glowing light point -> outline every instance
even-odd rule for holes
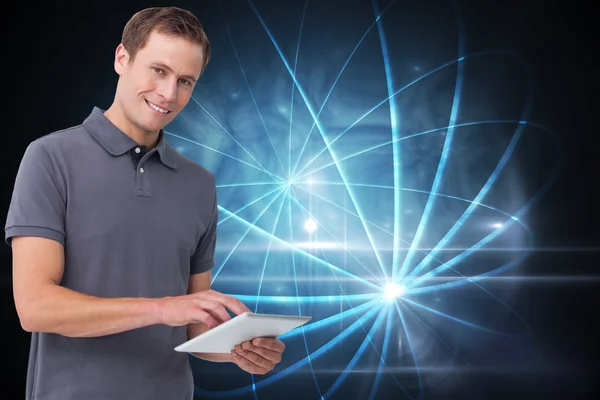
[[[503,224],[499,223],[497,223],[492,226],[495,228],[502,228]]]
[[[316,222],[312,219],[310,219],[306,221],[304,225],[305,229],[309,232],[313,232],[316,230],[317,226]]]
[[[384,288],[384,294],[383,296],[385,300],[390,302],[397,298],[398,297],[402,296],[406,292],[406,288],[404,285],[400,285],[392,283],[388,283]]]

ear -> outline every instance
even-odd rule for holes
[[[116,49],[115,53],[115,57],[114,66],[116,73],[121,76],[129,60],[129,55],[122,42]]]

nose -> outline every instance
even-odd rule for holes
[[[158,88],[158,94],[165,99],[166,102],[172,102],[176,101],[178,88],[177,82],[173,82],[170,80],[164,79],[161,83]]]

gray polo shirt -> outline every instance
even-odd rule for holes
[[[27,148],[18,171],[5,229],[7,244],[15,236],[41,236],[64,244],[66,258],[62,286],[88,295],[111,298],[124,297],[155,297],[186,295],[190,275],[209,270],[213,265],[218,214],[214,176],[202,167],[181,155],[166,143],[163,131],[157,147],[147,152],[112,124],[97,107],[81,125],[47,135],[32,142]],[[32,333],[27,382],[27,400],[126,399],[188,400],[193,398],[193,379],[187,353],[174,352],[174,347],[187,340],[185,327],[154,325],[117,334],[91,338],[74,338],[48,333]]]

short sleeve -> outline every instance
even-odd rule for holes
[[[212,268],[215,264],[214,259],[217,235],[218,210],[216,194],[215,196],[210,219],[205,232],[201,238],[197,247],[191,258],[190,267],[190,273],[195,274],[205,272]]]
[[[28,146],[21,161],[15,181],[5,227],[5,241],[10,246],[12,237],[19,236],[33,236],[42,237],[58,241],[65,246],[65,222],[66,205],[64,188],[60,183],[55,166],[48,152],[40,140],[36,140]]]

